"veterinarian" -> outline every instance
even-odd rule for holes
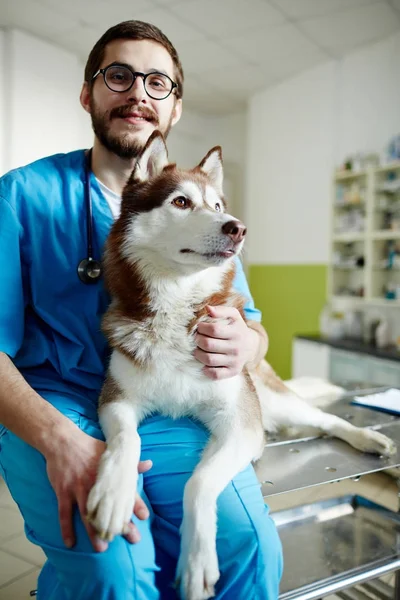
[[[180,59],[170,41],[155,26],[132,20],[109,29],[95,45],[88,58],[80,101],[90,115],[95,136],[90,164],[86,169],[87,154],[83,150],[52,156],[6,174],[0,181],[0,460],[0,471],[22,514],[28,539],[42,548],[48,558],[38,579],[38,600],[171,600],[177,598],[173,583],[180,542],[183,490],[198,461],[207,439],[207,431],[189,419],[175,420],[157,416],[147,419],[139,428],[142,444],[139,491],[129,532],[108,544],[98,538],[85,519],[87,499],[105,443],[97,418],[97,401],[105,373],[108,351],[99,324],[109,301],[97,269],[103,246],[114,219],[118,216],[121,193],[139,151],[155,128],[165,135],[179,120],[182,109],[183,75]],[[221,573],[216,592],[218,600],[276,600],[282,567],[280,543],[251,465],[236,477],[218,499],[218,551]],[[259,323],[261,314],[255,308],[239,261],[235,287],[249,299],[246,308],[248,327],[235,309],[216,307],[214,316],[231,319],[216,339],[207,323],[199,326],[196,355],[210,378],[234,377],[248,363],[258,361],[267,351],[267,336]]]

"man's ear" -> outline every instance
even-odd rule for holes
[[[217,146],[212,148],[200,163],[198,166],[203,172],[205,172],[210,179],[213,185],[221,196],[223,195],[223,174],[222,153],[221,146]]]
[[[173,126],[180,120],[182,113],[182,99],[178,99],[175,101],[175,105],[173,111],[171,123],[171,126]]]
[[[168,157],[167,150],[163,135],[158,131],[154,131],[148,140],[142,152],[138,158],[134,167],[131,178],[134,180],[142,182],[147,181],[161,174],[165,166],[168,166]]]
[[[91,111],[90,108],[90,90],[89,86],[87,82],[84,82],[82,86],[81,92],[80,95],[80,102],[85,111],[89,113],[89,115]]]

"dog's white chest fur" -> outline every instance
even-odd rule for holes
[[[151,316],[139,321],[128,320],[124,323],[120,322],[114,331],[114,339],[123,350],[133,357],[133,360],[118,350],[114,350],[110,364],[110,373],[125,393],[133,398],[135,403],[141,405],[143,415],[156,411],[176,418],[185,414],[192,414],[208,421],[206,413],[218,403],[235,403],[241,387],[237,377],[217,382],[206,377],[202,371],[204,365],[194,358],[193,353],[196,347],[195,332],[189,330],[188,326],[195,316],[194,309],[201,301],[206,293],[215,292],[219,285],[211,269],[208,277],[191,282],[159,286],[150,304]],[[129,393],[134,386],[134,394]]]
[[[184,369],[179,367],[178,358],[180,353],[177,349],[173,356],[164,356],[158,359],[158,367],[142,369],[118,351],[114,351],[112,357],[110,365],[110,372],[124,392],[124,396],[135,404],[137,410],[142,418],[148,414],[156,412],[176,418],[186,415],[197,417],[206,424],[214,417],[216,410],[229,410],[229,405],[233,408],[236,404],[241,385],[237,376],[226,380],[217,382],[209,380],[201,371],[201,365],[193,358],[187,361]]]
[[[193,317],[193,312],[182,300],[174,306],[159,307],[154,316],[134,325],[131,336],[130,346],[137,361],[147,365],[159,368],[163,365],[163,369],[177,369],[181,371],[187,368],[189,363],[193,360],[192,354],[196,346],[194,335],[189,333],[187,327]]]

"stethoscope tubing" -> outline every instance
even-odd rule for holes
[[[92,148],[87,153],[85,159],[85,184],[84,188],[86,215],[87,245],[87,257],[83,259],[79,262],[77,270],[79,279],[86,284],[94,284],[102,277],[102,270],[101,263],[93,258],[93,219],[92,202],[90,178],[91,170]]]

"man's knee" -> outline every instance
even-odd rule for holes
[[[282,575],[283,565],[282,545],[274,522],[268,514],[262,522],[256,525],[256,543],[258,550],[259,558],[258,556],[257,575],[258,583],[261,584],[267,578],[273,578],[278,585]]]
[[[282,549],[276,527],[263,500],[258,482],[251,466],[237,476],[221,495],[218,502],[218,536],[217,545],[221,572],[220,595],[221,600],[227,600],[232,597],[245,597],[249,600],[277,600],[279,593],[279,584],[282,573]]]
[[[281,543],[274,523],[266,510],[262,518],[254,519],[244,510],[241,518],[231,524],[231,532],[228,541],[226,537],[218,541],[218,550],[221,575],[221,579],[217,588],[219,589],[218,600],[228,600],[235,597],[250,600],[277,600],[279,595],[279,587],[283,566]]]
[[[235,514],[234,520],[226,520],[226,515],[219,514],[218,543],[221,547],[222,561],[228,547],[233,558],[244,567],[256,569],[257,573],[267,570],[271,573],[275,573],[276,577],[280,578],[282,569],[282,547],[276,527],[268,512],[267,507],[263,507],[255,513],[243,505],[243,510]]]

